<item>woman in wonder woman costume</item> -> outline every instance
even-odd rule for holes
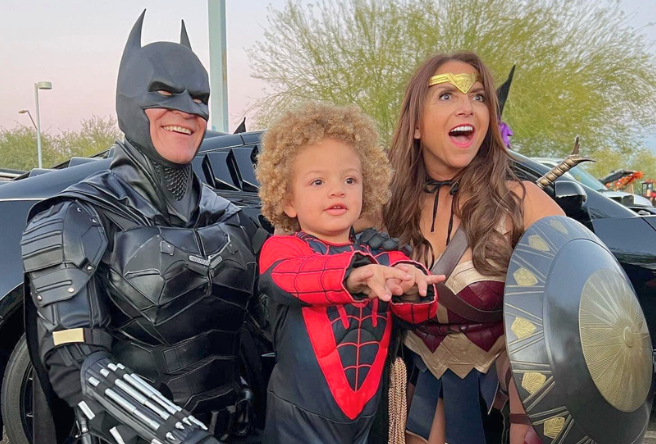
[[[407,333],[404,343],[411,352],[407,443],[485,444],[480,398],[484,400],[488,409],[501,406],[510,399],[510,444],[539,444],[539,440],[529,423],[509,374],[503,332],[502,310],[505,275],[513,248],[526,228],[543,216],[563,214],[561,209],[542,191],[533,184],[519,181],[510,169],[509,156],[497,126],[498,105],[491,74],[479,57],[471,53],[432,56],[418,68],[407,87],[389,155],[395,173],[391,183],[392,196],[384,211],[384,222],[390,234],[413,247],[413,256],[437,274],[445,274],[448,280],[437,286],[441,298],[437,316],[418,328]]]

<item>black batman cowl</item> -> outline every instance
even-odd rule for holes
[[[188,226],[193,219],[198,206],[200,184],[193,172],[191,164],[177,164],[166,159],[159,154],[152,141],[150,131],[150,122],[144,110],[152,108],[160,108],[197,115],[207,121],[209,117],[208,103],[210,90],[207,72],[191,48],[184,24],[182,23],[180,44],[169,42],[157,42],[141,47],[141,38],[145,10],[133,27],[124,50],[118,74],[116,105],[119,127],[125,135],[126,141],[116,146],[112,168],[146,198],[175,226]],[[168,95],[162,95],[160,91],[165,91]]]

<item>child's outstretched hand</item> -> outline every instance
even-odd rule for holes
[[[371,299],[377,298],[387,302],[391,300],[392,294],[392,290],[388,287],[387,282],[393,283],[414,280],[413,276],[403,269],[374,264],[364,266],[353,269],[346,281],[346,287],[349,292],[353,294],[360,293],[366,294]]]
[[[391,279],[386,283],[394,295],[401,296],[416,301],[420,301],[419,297],[426,297],[428,286],[442,282],[447,278],[443,275],[426,275],[418,268],[409,264],[398,264],[393,267],[404,272],[411,276],[411,279],[401,280]]]

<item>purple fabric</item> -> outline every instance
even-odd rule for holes
[[[501,135],[502,138],[506,147],[510,148],[510,137],[514,135],[514,134],[510,128],[505,122],[501,121],[499,123],[499,128]]]

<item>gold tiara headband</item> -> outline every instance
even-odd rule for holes
[[[447,73],[443,74],[437,75],[430,77],[428,85],[429,87],[437,84],[446,83],[451,83],[463,93],[467,93],[471,88],[476,81],[482,81],[477,73],[465,74],[458,74]]]

